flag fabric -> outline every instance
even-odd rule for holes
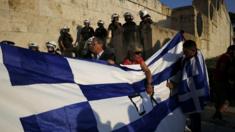
[[[180,131],[184,131],[185,117],[180,108],[175,96],[169,97],[169,90],[166,86],[166,80],[178,72],[177,64],[182,56],[182,51],[183,35],[179,33],[145,62],[153,74],[154,94],[152,97],[148,96],[145,91],[145,75],[141,70],[140,65],[109,65],[99,61],[91,60],[83,60],[67,58],[50,54],[31,51],[27,49],[1,44],[0,45],[0,123],[1,131],[8,132],[24,131],[31,132],[58,131],[69,132],[108,132],[113,131],[117,132],[130,131],[136,132],[149,131],[165,132]]]
[[[188,59],[182,58],[182,67],[183,67],[182,71],[181,80],[178,86],[178,90],[179,100],[181,107],[184,113],[188,113],[201,112],[203,109],[205,105],[209,100],[209,83],[207,70],[203,56],[200,50],[198,50],[196,56],[190,59]]]

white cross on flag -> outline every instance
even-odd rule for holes
[[[31,132],[57,131],[66,132],[84,132],[88,131],[95,132],[108,132],[113,131],[120,132],[127,131],[140,132],[144,131],[149,132],[153,131],[162,132],[182,132],[184,129],[185,117],[180,108],[176,96],[169,96],[169,90],[166,86],[166,80],[178,73],[177,64],[182,56],[182,44],[183,36],[179,32],[175,37],[170,40],[166,45],[152,56],[146,62],[153,75],[153,81],[155,93],[153,97],[148,96],[145,91],[145,75],[141,70],[139,65],[122,66],[116,65],[109,65],[96,60],[83,60],[66,58],[45,53],[35,52],[23,48],[0,44],[0,125],[1,131],[8,132],[20,132],[24,131]]]

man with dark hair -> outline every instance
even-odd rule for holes
[[[93,37],[90,44],[88,46],[90,47],[88,47],[90,51],[94,54],[93,58],[98,60],[102,60],[106,61],[110,64],[115,64],[115,56],[112,52],[107,49],[104,49],[104,45],[103,41],[99,38],[97,37]]]
[[[191,40],[186,40],[183,45],[183,52],[185,56],[186,59],[189,59],[195,56],[197,52],[197,47],[195,41]]]
[[[173,88],[177,87],[178,89],[177,90],[179,95],[179,99],[180,103],[181,101],[183,102],[181,98],[183,94],[181,93],[185,92],[181,85],[182,85],[180,81],[185,80],[184,78],[188,78],[187,86],[190,91],[194,93],[192,94],[186,95],[189,96],[190,98],[199,97],[200,97],[202,92],[198,92],[197,90],[199,86],[195,85],[194,82],[190,82],[190,78],[196,77],[199,75],[203,75],[203,77],[208,78],[204,76],[207,74],[205,73],[203,74],[199,72],[195,72],[200,70],[197,69],[203,69],[202,67],[197,65],[199,63],[196,63],[199,57],[203,59],[201,52],[197,49],[197,45],[196,45],[195,41],[191,40],[186,40],[183,45],[183,57],[179,66],[179,67],[181,71],[179,75],[175,78],[174,79],[176,80],[171,80],[167,83],[167,87],[172,88]],[[198,109],[195,105],[196,109],[189,113],[189,116],[191,123],[189,126],[192,132],[201,132],[201,116],[200,112],[203,110],[203,106],[199,106],[199,108]],[[205,96],[209,93],[205,92]],[[193,75],[188,75],[188,74],[192,74]],[[207,101],[207,99],[204,100]],[[205,91],[207,90],[206,88]]]
[[[183,53],[185,56],[185,60],[182,61],[186,61],[187,61],[192,58],[196,56],[197,52],[197,47],[195,41],[191,40],[186,40],[183,45]],[[192,132],[201,132],[201,114],[198,112],[190,114],[189,113],[189,117],[191,122],[190,126],[189,126]],[[184,63],[186,62],[182,62]],[[190,85],[189,87],[191,87]]]

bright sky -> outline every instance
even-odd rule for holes
[[[161,2],[168,6],[172,8],[180,7],[183,6],[192,5],[192,0],[160,0]],[[235,14],[235,0],[225,0],[227,7],[230,12],[234,12]]]

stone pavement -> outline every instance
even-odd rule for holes
[[[210,117],[212,117],[215,111],[215,109],[212,105],[207,107],[206,108],[202,114],[202,132],[235,132],[235,107],[229,107],[229,111],[223,114],[224,119],[223,121],[215,120],[214,120]]]

